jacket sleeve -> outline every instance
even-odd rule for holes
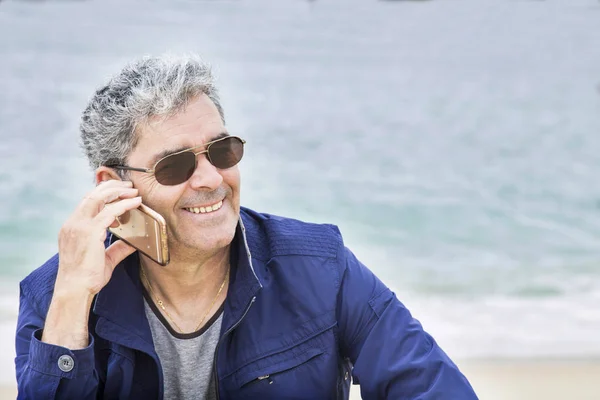
[[[386,286],[346,248],[344,249],[345,268],[341,277],[337,309],[341,351],[353,364],[353,380],[360,385],[361,395],[364,400],[380,399],[425,400],[470,400],[478,398],[465,377],[429,334],[424,331],[421,325]]]
[[[42,330],[44,324],[45,312],[43,317],[27,289],[21,283],[20,298],[20,306],[17,324],[16,341],[16,356],[15,360],[18,389],[18,399],[33,399],[37,400],[54,399],[95,399],[98,385],[98,377],[94,367],[94,343],[93,338],[91,334],[89,347],[77,350],[70,350],[66,348],[41,342]],[[65,372],[59,368],[59,360],[60,356],[69,356],[73,361],[71,371]]]

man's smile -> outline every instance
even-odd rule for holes
[[[197,214],[202,214],[215,212],[221,208],[223,204],[223,200],[220,200],[220,201],[214,204],[205,206],[194,207],[184,208],[184,210]]]

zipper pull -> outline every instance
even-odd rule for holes
[[[265,376],[260,376],[256,379],[260,381],[261,380],[267,379],[269,382],[269,384],[273,384],[273,380],[270,377],[270,375],[263,375]]]

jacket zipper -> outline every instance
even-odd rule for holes
[[[220,400],[220,392],[218,376],[217,365],[219,349],[221,344],[226,336],[236,328],[242,321],[249,311],[252,305],[256,299],[255,295],[251,300],[241,318],[229,329],[225,332],[218,342],[215,350],[215,354],[213,364],[213,377],[215,388],[216,400]]]

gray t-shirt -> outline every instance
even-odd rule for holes
[[[145,311],[151,330],[155,348],[162,366],[164,381],[164,399],[191,400],[189,399],[215,400],[216,396],[212,371],[215,351],[220,334],[223,311],[223,305],[201,330],[188,334],[180,334],[174,330],[159,311],[154,303],[145,291]]]

